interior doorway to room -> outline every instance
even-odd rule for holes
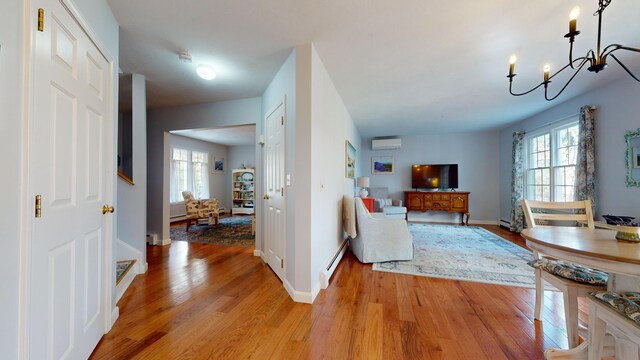
[[[170,236],[173,241],[183,241],[231,246],[255,247],[255,197],[256,129],[255,124],[212,129],[199,129],[179,130],[170,132],[169,185],[170,197]]]

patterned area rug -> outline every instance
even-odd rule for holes
[[[409,261],[395,261],[380,263],[374,263],[373,270],[432,277],[531,288],[535,288],[535,280],[534,269],[526,263],[532,259],[532,253],[480,227],[440,225],[409,224],[409,230],[413,236],[414,248],[414,259]]]
[[[240,216],[236,217],[225,217],[220,219],[218,225],[206,225],[202,224],[190,226],[189,233],[185,232],[187,226],[183,223],[172,225],[170,229],[170,234],[172,241],[184,241],[215,244],[229,246],[240,246],[249,247],[254,246],[255,238],[251,230],[251,216]]]

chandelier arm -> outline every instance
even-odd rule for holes
[[[512,90],[512,80],[510,80],[509,91],[511,95],[516,96],[521,96],[526,95],[536,90],[545,84],[545,82],[542,82],[533,88],[528,91],[521,93],[514,93]],[[577,73],[586,63],[589,58],[585,56],[573,60],[574,63],[580,61],[578,68],[572,77],[569,82],[575,77]],[[567,64],[548,78],[551,79],[570,66],[572,64]],[[569,84],[567,84],[562,90]]]
[[[574,60],[574,62],[580,61],[580,63],[578,66],[578,71],[577,69],[575,73],[576,73],[582,68],[589,58],[585,56],[586,57],[581,57]],[[571,65],[573,64],[567,64],[552,75],[549,77],[549,81],[550,80],[557,75],[566,69],[571,66],[572,70],[573,69],[575,68]]]
[[[526,95],[536,90],[543,85],[544,85],[544,82],[543,82],[539,84],[535,87],[528,91],[521,93],[514,93],[512,90],[512,82],[510,82],[509,91],[511,95],[516,96],[521,96]]]
[[[610,54],[611,56],[629,75],[637,81],[640,82],[640,79],[633,74],[615,55],[611,54]]]
[[[573,65],[573,60],[572,56],[573,50],[573,41],[571,41],[570,44],[569,61],[569,63],[572,69],[575,69]]]
[[[610,52],[610,53],[616,50],[624,50],[636,52],[640,52],[640,48],[635,48],[624,46],[620,46],[619,44],[619,47],[611,51]]]
[[[557,94],[551,98],[548,98],[547,93],[546,86],[545,89],[545,99],[548,101],[552,101],[556,99],[567,87],[571,82],[584,66],[587,62],[585,60],[574,73],[571,77],[567,82]],[[555,73],[553,76],[557,75],[560,72],[565,69],[568,65],[561,70]]]

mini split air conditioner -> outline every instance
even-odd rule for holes
[[[390,138],[388,139],[373,139],[372,142],[372,150],[383,150],[400,149],[401,147],[401,139],[399,138]]]

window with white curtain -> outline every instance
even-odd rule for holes
[[[577,122],[572,122],[560,126],[539,132],[527,138],[526,192],[526,198],[530,200],[549,201],[573,201],[575,197],[575,184],[579,127]]]
[[[170,202],[177,202],[183,201],[182,191],[191,191],[196,199],[204,199],[209,198],[208,161],[208,152],[191,151],[186,149],[172,148],[171,172],[170,187]]]

